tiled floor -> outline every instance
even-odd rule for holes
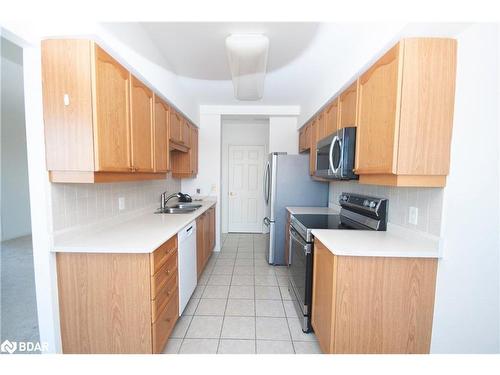
[[[260,234],[231,234],[223,236],[223,246],[220,253],[214,253],[209,261],[196,289],[182,316],[180,317],[165,349],[164,353],[180,353],[267,354],[304,354],[321,353],[314,334],[303,334],[288,289],[287,268],[270,266],[266,262],[264,252],[264,236]]]

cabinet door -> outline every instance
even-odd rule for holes
[[[170,110],[170,140],[179,143],[181,142],[181,119],[178,113],[172,108]]]
[[[310,165],[310,174],[312,177],[315,173],[316,167],[316,160],[317,154],[316,156],[317,142],[317,138],[318,118],[314,119],[310,126],[310,159],[309,157]]]
[[[304,150],[310,150],[310,146],[311,142],[310,140],[311,134],[311,123],[310,123],[306,125],[304,132]]]
[[[312,308],[311,307],[312,318],[311,322],[321,349],[323,353],[333,353],[334,327],[335,312],[336,280],[336,257],[320,242],[315,240],[314,248],[313,267],[313,285]]]
[[[154,151],[155,172],[164,172],[168,171],[169,165],[169,131],[168,127],[169,113],[167,104],[161,99],[155,96],[155,109],[154,143],[155,144]]]
[[[339,104],[340,112],[340,116],[339,129],[346,127],[351,127],[357,125],[357,95],[358,91],[357,88],[358,82],[356,81],[350,86],[340,95]]]
[[[338,98],[335,98],[331,104],[328,107],[325,112],[325,118],[326,116],[325,123],[326,133],[325,137],[337,131],[338,129],[338,112],[339,102]]]
[[[190,144],[191,148],[190,150],[191,164],[191,168],[193,177],[197,175],[198,171],[198,128],[197,128],[193,126],[191,128],[191,140]]]
[[[95,163],[97,171],[130,171],[132,168],[130,140],[130,73],[102,49],[95,44],[94,53],[94,61],[95,77],[93,90],[94,94],[94,121]]]
[[[400,52],[400,45],[399,43],[381,58],[365,73],[359,79],[359,111],[356,154],[356,169],[358,173],[395,173],[396,149],[396,135],[399,122],[401,61]]]
[[[321,140],[322,139],[326,136],[326,114],[327,113],[323,112],[318,116],[317,129],[317,141]]]
[[[191,126],[187,121],[185,118],[181,118],[181,142],[187,146],[190,147],[191,141],[191,136],[190,132]]]
[[[197,232],[197,274],[198,280],[201,275],[204,269],[205,263],[206,246],[205,233],[205,223],[206,213],[201,214],[196,220]]]
[[[154,170],[153,151],[154,150],[153,143],[153,91],[132,75],[131,84],[131,135],[132,157],[132,164],[134,171],[145,172],[151,172]]]

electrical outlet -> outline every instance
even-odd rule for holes
[[[201,194],[201,190],[202,189],[198,188],[197,187],[196,192],[198,195]]]
[[[215,193],[217,192],[217,188],[216,184],[212,184],[211,187],[211,193]]]
[[[416,207],[410,206],[409,209],[409,223],[415,225],[419,224],[418,223],[418,208]]]
[[[123,197],[119,197],[118,200],[118,209],[121,211],[125,209],[125,198]]]

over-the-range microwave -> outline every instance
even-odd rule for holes
[[[356,127],[346,127],[318,141],[316,149],[316,176],[328,179],[341,179],[345,180],[356,179],[359,177],[354,173],[355,145]]]

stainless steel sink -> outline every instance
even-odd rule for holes
[[[203,205],[198,204],[184,203],[180,203],[170,206],[168,206],[164,208],[160,208],[154,213],[161,214],[176,214],[189,213],[194,211],[201,207]]]

